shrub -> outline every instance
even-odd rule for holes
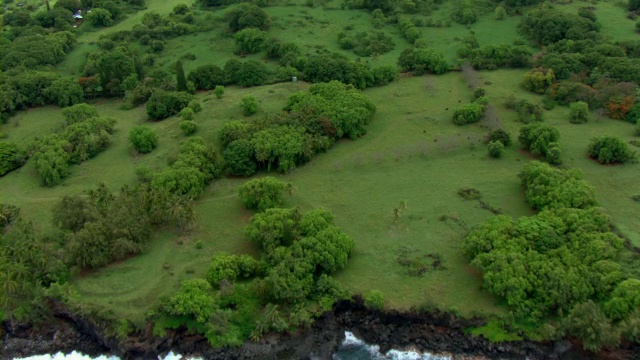
[[[190,102],[189,103],[188,108],[189,108],[195,113],[197,113],[201,111],[202,110],[202,106],[200,102],[194,99]]]
[[[487,141],[489,142],[496,141],[500,142],[506,147],[510,146],[512,142],[510,134],[505,131],[506,130],[501,129],[497,129],[492,131],[487,134]]]
[[[283,195],[286,184],[273,177],[266,177],[262,178],[251,180],[239,187],[239,193],[243,206],[249,209],[261,211],[264,211],[269,208],[279,207],[283,201]]]
[[[185,136],[189,136],[194,134],[197,130],[197,124],[193,121],[189,120],[185,120],[181,122],[180,123],[180,128]]]
[[[522,82],[522,86],[526,89],[533,92],[540,94],[544,94],[548,87],[552,85],[555,81],[555,77],[554,73],[552,69],[537,68],[529,71],[525,74]]]
[[[251,54],[256,53],[262,51],[264,47],[267,40],[267,36],[265,32],[255,28],[246,28],[241,30],[234,35],[236,51],[236,53],[243,54]]]
[[[588,120],[589,110],[587,102],[580,101],[578,102],[574,102],[570,104],[570,122],[576,124],[586,123]]]
[[[216,287],[222,280],[233,281],[239,278],[247,279],[256,274],[259,268],[259,262],[250,256],[248,255],[230,255],[223,253],[215,255],[209,266],[206,276],[206,278],[210,285]]]
[[[207,89],[205,90],[213,89],[217,86],[221,85],[225,83],[225,76],[224,71],[215,65],[203,65],[190,72],[186,79],[194,83],[197,89]]]
[[[146,106],[148,116],[154,120],[159,120],[179,113],[184,108],[188,106],[193,99],[192,95],[182,92],[172,92],[161,90],[156,90],[149,99]]]
[[[631,161],[635,159],[635,153],[630,148],[628,144],[618,137],[604,135],[604,136],[593,138],[590,143],[588,150],[589,156],[602,164],[619,163],[623,163]]]
[[[257,112],[257,108],[258,106],[256,98],[253,96],[244,96],[242,100],[241,105],[243,109],[243,112],[245,116],[249,116],[254,114]]]
[[[99,116],[98,112],[94,106],[89,105],[85,103],[80,103],[63,109],[62,112],[66,125],[70,125],[75,123],[84,121]]]
[[[518,139],[522,146],[534,154],[547,157],[550,152],[550,149],[553,148],[553,155],[549,155],[553,158],[554,163],[558,163],[559,148],[557,146],[557,142],[560,136],[559,131],[555,127],[548,125],[544,125],[537,123],[524,126],[520,129],[520,131]]]
[[[477,122],[481,120],[485,107],[481,104],[477,102],[472,103],[463,105],[459,107],[454,110],[453,120],[454,124],[459,125],[464,125]]]
[[[433,49],[422,47],[411,47],[404,50],[401,54],[398,61],[399,66],[405,70],[409,70],[419,75],[429,72],[436,74],[442,74],[449,71],[449,66],[442,54]]]
[[[173,9],[173,13],[178,15],[182,15],[187,14],[190,10],[187,4],[177,4]]]
[[[382,310],[384,306],[384,298],[382,293],[378,290],[368,290],[363,296],[364,304],[368,309]]]
[[[151,128],[143,126],[139,126],[132,128],[129,134],[129,140],[131,144],[138,152],[143,153],[149,153],[154,150],[157,146],[158,142],[158,137],[154,131]]]
[[[232,31],[239,31],[246,28],[253,28],[265,30],[269,27],[269,17],[266,12],[257,6],[252,4],[243,3],[225,14],[228,21],[229,27]]]
[[[501,157],[504,150],[504,146],[502,142],[498,141],[490,141],[488,145],[488,151],[490,156],[494,158],[499,158]]]
[[[184,120],[192,120],[194,116],[194,111],[190,107],[186,107],[180,111],[180,115],[183,119]]]
[[[506,14],[505,8],[501,6],[498,6],[494,11],[494,15],[497,20],[502,20],[505,18]]]
[[[221,99],[225,92],[225,90],[224,86],[219,85],[215,87],[214,92],[215,95],[217,99]]]

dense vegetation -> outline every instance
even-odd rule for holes
[[[204,335],[213,346],[238,346],[248,339],[258,341],[271,332],[298,331],[338,300],[360,292],[369,309],[435,307],[466,315],[487,315],[489,323],[469,331],[495,340],[579,338],[585,350],[596,351],[640,341],[640,273],[638,267],[637,160],[635,148],[640,144],[640,43],[635,22],[640,2],[549,3],[537,0],[483,1],[258,1],[247,3],[228,1],[60,0],[53,2],[5,1],[0,16],[0,320],[46,320],[45,297],[58,297],[80,311],[102,306],[119,337],[152,323],[156,335],[182,327]],[[470,277],[464,252],[483,278]],[[526,201],[519,201],[518,178]],[[511,146],[516,133],[519,146]]]

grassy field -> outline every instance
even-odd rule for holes
[[[408,77],[384,87],[368,89],[364,92],[379,108],[366,136],[360,139],[339,141],[334,148],[286,175],[269,174],[293,183],[296,190],[286,203],[306,210],[322,206],[334,212],[337,224],[356,240],[356,249],[349,266],[336,276],[350,291],[382,290],[388,307],[405,309],[430,303],[466,314],[481,311],[500,314],[505,311],[497,299],[481,289],[481,277],[470,266],[460,247],[466,231],[493,214],[474,201],[465,201],[456,193],[465,186],[479,189],[485,202],[513,217],[533,214],[525,200],[516,174],[533,157],[512,145],[500,160],[489,158],[483,143],[487,123],[458,127],[451,123],[453,108],[471,100],[471,92],[458,72],[440,76]],[[91,272],[83,272],[71,281],[84,301],[114,310],[119,316],[140,320],[158,297],[172,294],[183,279],[203,275],[212,256],[219,251],[256,254],[258,250],[243,237],[243,229],[252,214],[241,207],[236,188],[247,179],[227,178],[214,182],[197,201],[198,218],[192,230],[186,234],[159,231],[143,255]],[[148,122],[144,107],[123,111],[119,100],[92,101],[102,115],[114,117],[118,122],[111,146],[95,158],[73,167],[71,174],[60,187],[41,187],[32,162],[0,179],[0,202],[18,205],[40,228],[49,228],[52,205],[64,195],[80,194],[103,181],[114,190],[135,182],[135,167],[142,164],[160,170],[184,139],[175,116],[160,122]],[[603,166],[587,158],[586,150],[591,137],[606,133],[633,140],[633,125],[594,116],[587,125],[570,125],[566,106],[544,112],[545,122],[559,127],[564,167],[579,167],[598,192],[598,198],[621,232],[640,247],[640,204],[630,199],[640,191],[637,185],[640,165]],[[326,48],[356,58],[352,52],[339,49],[336,34],[349,24],[356,31],[373,30],[368,13],[360,10],[340,10],[337,1],[328,5],[332,10],[295,5],[266,7],[273,21],[269,35],[297,43],[310,52]],[[197,94],[205,109],[194,118],[199,127],[198,135],[217,147],[217,130],[227,121],[243,117],[239,100],[249,94],[259,99],[259,113],[280,111],[289,95],[309,85],[300,81],[245,89],[230,86],[221,100],[208,91]],[[490,12],[470,27],[455,24],[448,28],[421,28],[424,38],[453,63],[460,39],[474,31],[481,45],[511,43],[517,38],[518,16],[496,21]],[[207,63],[222,65],[232,56],[233,42],[221,21],[213,30],[169,40],[159,63],[169,66],[186,53],[196,54],[196,61],[185,62],[186,71]],[[480,73],[491,104],[495,107],[501,124],[515,139],[522,124],[502,105],[510,94],[537,103],[542,97],[524,91],[519,85],[524,70],[501,70]],[[49,106],[22,111],[0,128],[8,136],[6,140],[27,143],[62,127],[61,109]],[[107,32],[129,29],[149,10],[167,14],[178,1],[147,0],[148,10],[136,13],[112,28],[81,34],[78,46],[58,68],[59,72],[79,75],[86,53],[97,49],[94,41]],[[613,3],[600,2],[595,5],[599,21],[621,26],[603,25],[603,33],[618,40],[634,38],[633,22],[623,17],[624,11]],[[126,140],[131,127],[143,124],[151,127],[160,135],[159,148],[150,154],[137,157]],[[423,257],[433,253],[441,254],[445,268],[414,278],[398,260],[403,256]],[[371,60],[374,65],[393,64],[407,44],[393,24],[382,29],[396,42],[395,50]],[[408,208],[398,220],[394,220],[393,209],[403,200]],[[587,3],[578,2],[558,7],[573,12]],[[450,10],[445,5],[431,16],[444,19]],[[203,249],[196,249],[195,241],[203,242]]]

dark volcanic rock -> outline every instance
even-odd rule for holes
[[[259,343],[247,342],[239,348],[211,348],[204,337],[188,333],[184,330],[170,331],[162,338],[152,337],[151,326],[122,340],[105,335],[105,327],[99,320],[81,317],[69,311],[65,305],[53,300],[50,304],[54,317],[45,324],[33,325],[12,325],[7,322],[2,324],[2,340],[0,344],[0,360],[37,354],[78,351],[90,355],[113,354],[125,359],[154,359],[171,351],[184,355],[198,356],[208,360],[223,359],[329,359],[344,339],[344,331],[349,330],[369,344],[378,344],[382,353],[392,349],[413,349],[425,352],[481,356],[492,359],[627,359],[640,360],[640,349],[637,345],[623,344],[622,348],[613,352],[596,355],[582,352],[580,346],[567,341],[543,343],[524,341],[495,344],[481,337],[473,337],[463,332],[467,327],[483,325],[483,319],[458,319],[450,314],[436,311],[425,313],[391,311],[383,312],[366,310],[360,298],[353,301],[344,301],[337,304],[332,312],[328,312],[319,318],[309,330],[293,334],[272,334]]]

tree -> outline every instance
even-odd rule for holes
[[[506,14],[505,8],[501,6],[497,6],[494,12],[495,19],[498,20],[502,20],[505,18]]]
[[[231,175],[250,176],[256,172],[256,161],[254,155],[254,150],[251,142],[245,139],[240,139],[231,142],[225,149],[223,153],[223,156],[225,160],[226,172]]]
[[[478,102],[474,102],[472,103],[463,105],[459,107],[454,110],[453,119],[453,123],[457,125],[464,125],[477,122],[481,120],[483,114],[485,109],[484,105]]]
[[[283,195],[286,184],[273,177],[266,177],[262,178],[251,180],[239,187],[239,193],[242,203],[246,208],[261,211],[271,208],[282,206],[283,199]]]
[[[177,91],[186,91],[187,89],[187,81],[185,77],[185,74],[183,66],[182,61],[178,60],[176,63],[176,87]]]
[[[419,75],[425,74],[423,72],[428,72],[436,74],[442,74],[449,71],[449,66],[442,54],[432,49],[424,47],[411,47],[404,50],[401,54],[398,61],[398,65],[404,69],[405,71],[410,70]]]
[[[489,142],[496,141],[500,142],[506,147],[510,146],[512,141],[509,133],[502,129],[496,129],[487,134],[487,141]]]
[[[154,150],[157,146],[158,142],[158,137],[156,133],[150,128],[145,126],[136,126],[130,131],[129,136],[129,141],[134,148],[139,152],[144,154],[149,153]]]
[[[588,121],[589,111],[588,105],[586,102],[581,101],[577,102],[570,103],[570,122],[576,124],[585,123]]]
[[[255,60],[250,60],[240,65],[238,71],[235,75],[237,84],[244,87],[253,86],[257,86],[262,85],[266,83],[270,72],[266,65],[262,62]],[[225,65],[225,74],[227,70]]]
[[[556,146],[558,140],[560,135],[558,130],[553,126],[536,123],[524,126],[520,130],[518,139],[522,146],[526,149],[537,155],[548,156],[551,148]],[[558,150],[554,150],[555,153]]]
[[[181,285],[180,290],[177,294],[171,297],[168,302],[168,311],[171,315],[182,316],[188,316],[200,323],[206,323],[218,306],[218,299],[214,298],[211,286],[206,280],[200,279],[185,280]]]
[[[259,52],[263,50],[267,39],[267,36],[265,32],[255,28],[246,28],[241,30],[234,35],[236,51],[236,53],[243,54],[250,54]]]
[[[635,160],[636,156],[635,152],[630,149],[629,145],[619,138],[614,136],[605,135],[600,137],[592,138],[588,150],[589,156],[602,164],[621,163],[629,162]]]
[[[640,308],[640,279],[628,279],[619,283],[612,292],[611,297],[605,304],[605,313],[613,320],[620,320],[626,318],[631,313]]]
[[[244,96],[242,100],[241,105],[243,109],[243,112],[245,116],[249,116],[255,114],[257,111],[257,101],[255,97],[253,96]]]
[[[50,102],[54,103],[61,107],[67,107],[84,101],[84,93],[78,82],[70,78],[59,78],[52,83],[46,90],[45,92]]]
[[[609,320],[600,309],[593,301],[589,301],[577,305],[572,309],[563,325],[566,332],[581,339],[585,350],[597,352],[604,346],[617,346],[620,340],[619,335],[613,328]]]
[[[86,21],[97,27],[108,27],[113,25],[113,20],[111,12],[105,9],[101,8],[93,8],[86,16]]]

